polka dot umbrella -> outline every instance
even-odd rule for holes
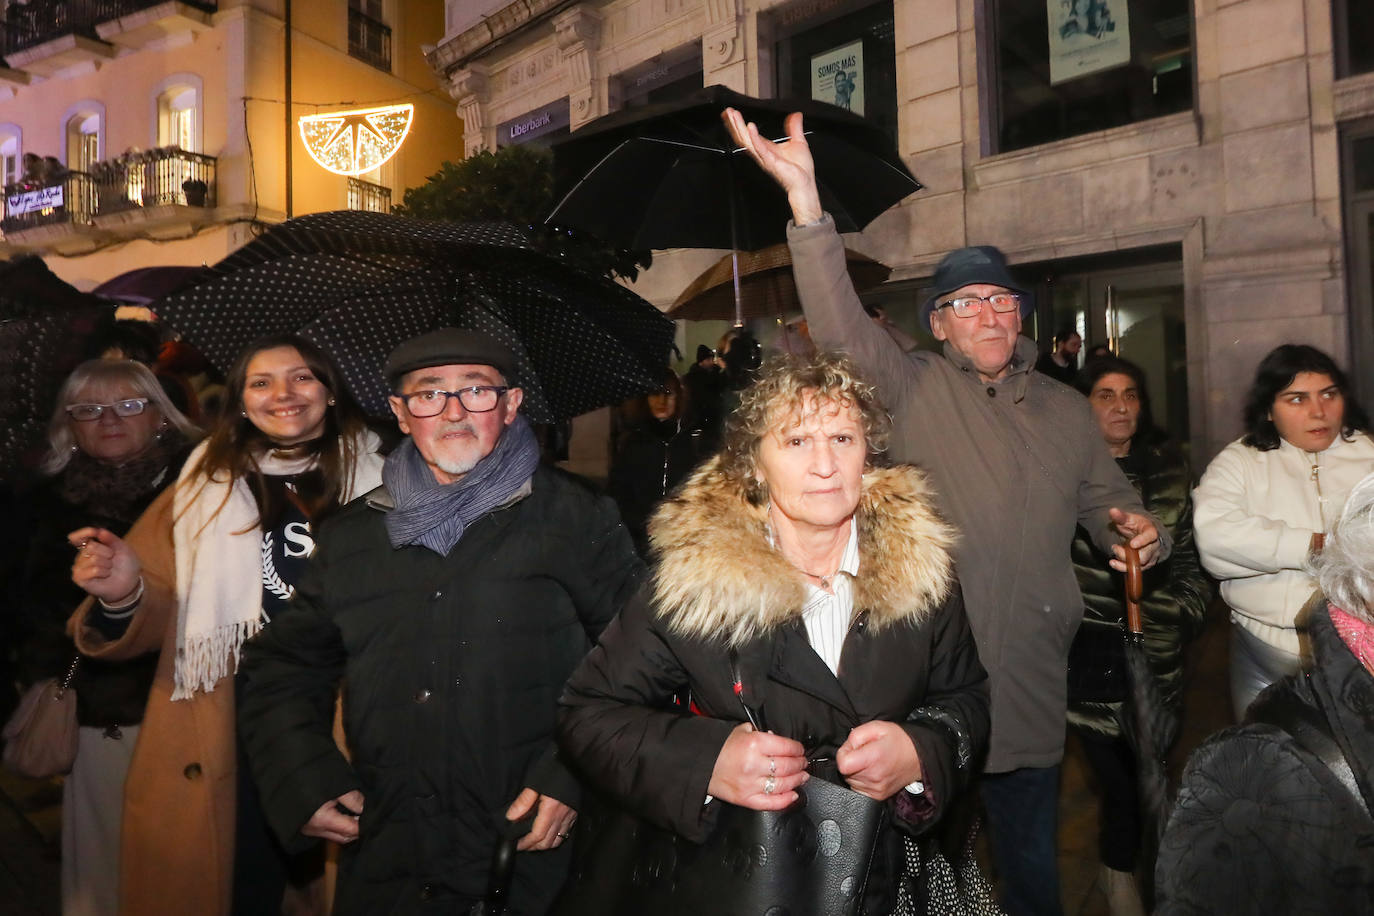
[[[46,447],[45,432],[60,386],[72,369],[82,361],[92,338],[113,318],[113,304],[78,290],[54,275],[39,257],[26,257],[8,261],[0,260],[0,480],[11,480],[32,469]]]
[[[296,332],[327,349],[340,365],[356,398],[371,415],[390,416],[380,368],[388,353],[402,341],[437,327],[454,326],[486,331],[510,346],[518,358],[515,382],[526,390],[524,410],[534,422],[554,422],[658,388],[673,336],[674,324],[646,301],[610,279],[586,273],[533,248],[519,227],[496,223],[443,223],[361,211],[339,211],[303,216],[274,227],[210,269],[202,281],[152,305],[157,315],[223,370],[252,339],[268,333]]]

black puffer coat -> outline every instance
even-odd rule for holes
[[[290,850],[311,844],[298,831],[323,803],[356,788],[366,797],[358,841],[342,849],[335,914],[461,913],[485,892],[490,863],[506,808],[526,786],[577,807],[577,782],[558,761],[553,741],[556,701],[565,681],[602,629],[639,586],[643,570],[612,502],[564,473],[542,467],[534,474],[531,494],[474,522],[446,558],[418,545],[392,549],[383,520],[391,503],[383,488],[349,505],[317,532],[317,548],[290,607],[244,648],[239,724],[268,821]],[[519,854],[510,901],[512,915],[543,913],[564,879],[570,849]],[[345,761],[331,738],[333,695],[341,677],[344,681],[344,724],[353,762]]]
[[[122,537],[161,490],[175,481],[188,450],[180,436],[158,445],[147,455],[121,468],[107,467],[77,455],[64,472],[35,484],[19,501],[17,517],[10,521],[27,531],[22,564],[8,590],[8,606],[15,615],[19,678],[25,685],[47,677],[64,677],[77,651],[66,631],[67,619],[87,596],[70,578],[75,553],[66,534],[83,526],[100,526]],[[131,660],[116,662],[86,658],[80,662],[73,683],[76,690],[79,725],[101,728],[141,723],[157,660],[157,652]]]
[[[659,504],[693,469],[705,453],[706,445],[702,431],[683,418],[660,420],[649,417],[627,429],[619,445],[610,470],[608,490],[616,504],[641,556],[648,557],[648,541],[647,526],[650,515]]]
[[[1272,685],[1250,709],[1246,724],[1221,731],[1197,749],[1188,761],[1177,802],[1161,843],[1156,870],[1158,914],[1275,914],[1316,916],[1374,914],[1374,824],[1366,805],[1350,794],[1324,763],[1277,726],[1254,723],[1266,703],[1285,693],[1329,723],[1329,731],[1346,756],[1364,800],[1374,799],[1374,680],[1337,633],[1324,603],[1317,604],[1308,621],[1313,657],[1310,670]]]
[[[737,645],[741,672],[770,730],[804,743],[809,757],[832,757],[855,725],[876,719],[901,724],[920,754],[925,795],[888,801],[899,829],[915,834],[932,827],[971,778],[986,747],[989,725],[987,678],[969,628],[949,553],[951,532],[934,512],[925,476],[910,467],[867,472],[858,513],[860,567],[854,582],[854,615],[835,676],[810,646],[801,614],[805,593],[799,575],[768,543],[764,508],[749,505],[711,460],[656,515],[650,527],[658,562],[654,585],[628,607],[574,674],[561,703],[559,742],[579,771],[628,811],[699,843],[714,830],[720,803],[704,804],[714,764],[730,732],[746,718],[732,688],[726,640]],[[866,913],[890,913],[901,868],[899,836],[889,829],[878,854],[865,898]],[[680,716],[669,703],[687,688],[700,716]],[[614,869],[624,862],[592,863]]]
[[[1205,621],[1207,608],[1215,593],[1214,584],[1200,566],[1194,544],[1192,526],[1191,479],[1186,461],[1168,445],[1139,446],[1136,453],[1116,461],[1141,497],[1144,507],[1166,527],[1174,545],[1171,557],[1144,572],[1144,593],[1141,607],[1148,663],[1166,701],[1175,705],[1180,701],[1186,645],[1199,633]],[[1084,602],[1083,631],[1098,629],[1119,633],[1125,616],[1123,576],[1109,567],[1109,561],[1080,526],[1072,545],[1072,560]],[[1112,736],[1120,736],[1119,703],[1096,703],[1077,701],[1071,696],[1067,717],[1071,725]],[[1124,681],[1124,649],[1120,656],[1120,673]]]

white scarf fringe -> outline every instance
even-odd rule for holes
[[[206,448],[203,442],[188,458],[174,497],[173,545],[178,605],[174,700],[190,699],[197,691],[210,693],[220,679],[235,675],[243,643],[261,630],[265,622],[262,603],[261,532],[256,504],[246,482],[238,479],[231,488],[226,481],[194,473]],[[376,452],[380,440],[370,432],[357,444],[355,466],[342,498],[345,502],[380,485],[382,458]],[[314,458],[282,461],[269,455],[259,457],[259,468],[268,475],[286,475],[304,472],[314,466]]]

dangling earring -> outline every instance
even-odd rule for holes
[[[331,396],[327,401],[327,405],[331,407],[335,405],[335,399]]]
[[[164,417],[155,434],[155,439],[160,442],[163,441],[169,428],[168,422]]]

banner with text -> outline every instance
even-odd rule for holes
[[[813,100],[830,103],[860,115],[864,115],[864,86],[863,43],[861,39],[845,45],[825,51],[811,57],[811,94]]]
[[[1050,84],[1058,84],[1092,73],[1126,64],[1130,61],[1130,46],[1128,13],[1126,0],[1048,0]]]

